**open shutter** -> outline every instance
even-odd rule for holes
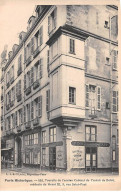
[[[53,22],[53,28],[56,28],[56,24],[57,16],[57,7],[54,11],[54,22],[53,20],[54,24]]]
[[[33,54],[34,50],[34,36],[31,40],[31,54]]]
[[[51,31],[51,16],[49,16],[48,19],[48,33],[52,32]]]
[[[47,50],[47,70],[49,73],[49,50]]]
[[[17,118],[17,110],[15,113],[15,122],[16,128],[18,123]]]
[[[16,98],[18,95],[18,82],[16,85]]]
[[[18,88],[19,92],[18,92],[20,96],[21,92],[21,80],[19,80],[19,90]]]
[[[117,69],[117,56],[118,52],[115,50],[113,50],[112,53],[112,63],[113,69]]]
[[[97,89],[97,110],[100,110],[101,108],[101,87],[98,86]]]
[[[46,111],[48,112],[50,109],[50,90],[46,91]]]
[[[24,76],[24,90],[26,90],[26,73]]]
[[[24,48],[24,62],[26,62],[27,56],[27,48]]]
[[[89,107],[89,85],[86,85],[86,107]]]
[[[34,104],[32,100],[31,105],[31,119],[35,118],[34,117],[34,105],[33,107]]]
[[[31,86],[33,84],[34,80],[34,68],[32,66],[31,71]]]
[[[26,121],[26,106],[24,106],[24,124]]]
[[[39,97],[38,98],[38,116],[42,116],[42,96],[41,96]]]
[[[38,69],[39,76],[37,77],[42,78],[43,72],[43,59],[40,59]]]
[[[43,27],[42,25],[39,31],[40,37],[40,47],[43,43]]]

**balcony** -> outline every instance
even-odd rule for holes
[[[36,80],[33,84],[33,88],[34,90],[40,86],[38,85],[40,85],[38,80]]]
[[[18,77],[22,72],[22,67],[20,67],[17,72]]]
[[[11,85],[14,81],[14,77],[12,77],[10,81]]]
[[[22,94],[19,94],[17,97],[17,102],[21,101],[22,97]]]
[[[1,95],[1,101],[3,101],[3,95]]]
[[[28,123],[27,121],[25,125],[26,129],[30,129],[31,127],[31,121],[28,121]]]
[[[10,102],[10,106],[13,107],[14,105],[14,100]]]
[[[6,105],[6,110],[9,110],[10,108],[10,104]]]
[[[17,126],[17,132],[21,132],[22,130],[22,125],[18,125],[20,126]]]
[[[37,116],[33,121],[33,125],[35,126],[39,124],[39,118]]]
[[[29,57],[26,61],[26,67],[31,63],[32,59],[32,57],[30,55]]]
[[[31,86],[29,86],[26,90],[25,92],[27,96],[28,95],[31,93]]]
[[[34,59],[40,52],[39,47],[37,47],[33,54]]]
[[[97,110],[96,112],[95,108],[91,108],[89,111],[89,117],[93,118],[91,119],[97,118]]]

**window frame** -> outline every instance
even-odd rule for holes
[[[57,131],[56,126],[49,128],[49,142],[52,143],[57,141]]]
[[[85,141],[88,142],[97,142],[97,126],[91,125],[85,125]],[[90,130],[90,133],[87,133],[87,126]],[[94,129],[95,127],[95,132],[93,135],[92,130],[93,129]],[[87,138],[87,134],[91,135],[89,137],[89,141]],[[95,140],[92,139],[92,136],[95,136]]]
[[[76,102],[76,88],[74,87],[69,86],[69,104],[74,104],[75,106]],[[70,90],[71,90],[71,91],[70,92]],[[73,91],[72,92],[72,90],[73,90]]]

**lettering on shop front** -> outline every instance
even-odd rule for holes
[[[73,161],[78,161],[78,162],[82,160],[82,151],[80,150],[75,150],[71,153],[73,153],[73,158],[74,156]]]
[[[98,147],[108,147],[111,145],[109,143],[97,142],[85,142],[77,141],[73,141],[70,143],[74,146],[85,146]]]

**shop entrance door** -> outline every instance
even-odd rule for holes
[[[22,163],[21,158],[21,139],[19,138],[17,139],[18,147],[18,167],[21,167],[22,164],[20,163]]]
[[[97,168],[97,148],[95,147],[86,147],[86,172],[95,172]]]
[[[55,170],[56,168],[56,147],[50,147],[49,150],[49,164],[50,170]]]

